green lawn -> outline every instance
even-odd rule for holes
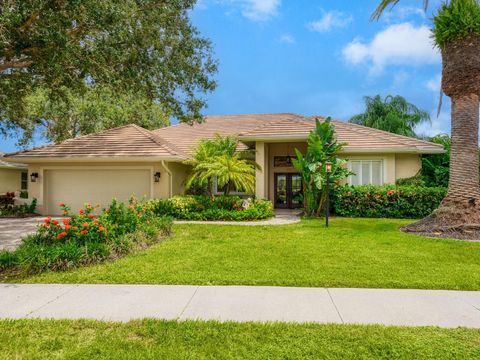
[[[329,325],[262,324],[254,323],[183,322],[146,320],[131,322],[125,324],[88,321],[10,320],[0,322],[0,350],[2,359],[53,359],[57,358],[80,359],[310,359],[370,359],[374,358],[403,359],[480,359],[480,330],[401,327]]]
[[[31,283],[102,283],[197,284],[202,285],[215,284],[336,287],[407,288],[480,290],[480,243],[424,238],[400,232],[397,228],[409,222],[404,220],[334,218],[328,230],[320,220],[308,220],[295,225],[257,227],[210,225],[175,225],[173,236],[147,250],[108,264],[98,265],[62,273],[46,273],[31,277],[11,280]]]

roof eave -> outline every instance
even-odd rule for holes
[[[183,156],[147,156],[142,156],[73,156],[21,156],[17,157],[13,156],[10,159],[14,161],[20,161],[27,164],[44,163],[56,163],[71,162],[75,163],[88,162],[141,162],[171,161],[181,161],[187,158]]]
[[[367,148],[351,147],[347,146],[342,149],[341,153],[394,153],[417,154],[440,154],[445,153],[445,149],[423,149],[407,147],[401,148]]]

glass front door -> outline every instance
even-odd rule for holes
[[[302,206],[302,179],[300,174],[294,173],[276,173],[274,177],[275,195],[274,193],[275,199],[274,204],[276,208],[298,208]]]

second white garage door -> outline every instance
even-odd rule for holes
[[[44,203],[46,206],[46,213],[53,215],[59,215],[61,211],[58,205],[61,201],[70,206],[74,212],[78,212],[79,209],[83,208],[85,203],[89,203],[93,205],[99,204],[102,206],[107,206],[115,198],[120,201],[126,201],[133,195],[139,198],[145,197],[150,199],[151,195],[151,169],[56,169],[54,170],[44,170],[44,176],[45,186]]]

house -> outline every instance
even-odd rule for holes
[[[3,153],[0,153],[0,195],[4,194],[8,192],[14,192],[27,191],[28,185],[28,169],[26,164],[18,164],[12,163],[5,161]]]
[[[152,131],[133,125],[129,125],[29,150],[7,155],[9,161],[27,163],[30,176],[30,198],[37,198],[39,206],[38,211],[44,214],[55,214],[59,213],[58,202],[65,202],[77,211],[86,201],[95,204],[108,204],[113,197],[124,201],[134,194],[138,197],[165,198],[182,193],[189,168],[182,162],[190,156],[195,146],[201,139],[214,137],[215,134],[225,135],[236,134],[244,144],[255,149],[255,160],[261,166],[256,175],[256,197],[269,199],[278,207],[290,208],[298,206],[298,194],[301,190],[301,177],[291,164],[295,148],[305,152],[307,137],[315,125],[315,117],[306,117],[293,114],[272,114],[219,116],[208,116],[203,123],[191,125],[182,123]],[[349,184],[379,184],[394,183],[398,179],[414,176],[421,167],[421,155],[439,153],[444,151],[441,145],[340,121],[332,120],[338,141],[346,145],[340,157],[348,159],[348,165],[355,174],[348,178]]]

